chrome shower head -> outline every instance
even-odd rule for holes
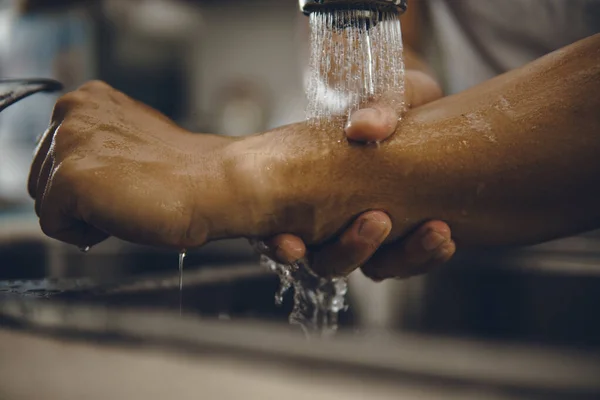
[[[358,10],[382,12],[397,12],[401,14],[405,12],[407,7],[407,0],[299,0],[300,9],[306,16],[313,12],[325,10],[351,9]]]

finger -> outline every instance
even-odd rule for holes
[[[370,108],[361,109],[353,113],[348,120],[345,130],[347,138],[351,140],[365,142],[378,142],[386,139],[395,132],[399,117],[398,113],[391,106],[381,105],[375,105]]]
[[[363,269],[363,273],[367,276],[378,281],[390,278],[404,278],[425,273],[436,267],[445,263],[454,255],[456,247],[451,238],[451,232],[449,226],[441,221],[432,221],[423,225],[400,245],[392,244],[380,249]]]
[[[77,216],[77,206],[73,200],[65,197],[67,192],[61,191],[59,187],[54,186],[51,177],[40,205],[40,226],[43,232],[48,236],[63,242],[81,247],[93,246],[107,239],[110,236],[86,223]]]
[[[36,189],[36,195],[34,208],[37,216],[40,217],[41,207],[44,197],[54,165],[54,158],[52,157],[51,150],[49,150],[48,154],[42,165],[38,178]]]
[[[405,107],[410,109],[418,107],[436,100],[443,96],[442,90],[439,84],[429,75],[423,72],[416,70],[407,70],[405,74]]]
[[[377,282],[380,282],[387,279],[407,279],[411,277],[427,274],[447,263],[453,256],[456,250],[455,242],[451,240],[443,245],[435,256],[431,258],[427,261],[419,264],[408,265],[392,270],[383,270],[363,269],[363,273],[368,277]],[[393,254],[388,254],[388,256],[393,257]]]
[[[291,264],[305,257],[306,255],[306,247],[303,241],[299,237],[289,234],[280,234],[264,242],[264,247],[263,245],[260,251],[274,260],[284,264]]]
[[[51,122],[48,128],[41,136],[38,140],[37,146],[34,152],[34,157],[28,179],[28,191],[30,196],[35,199],[37,195],[37,189],[39,177],[43,163],[46,158],[56,133],[68,113],[77,107],[81,102],[81,92],[71,92],[62,96],[56,103],[53,110],[51,118]]]
[[[42,166],[47,157],[57,126],[57,124],[51,124],[47,130],[40,136],[38,143],[34,152],[34,158],[30,170],[28,181],[28,193],[34,200],[37,195],[37,190],[39,178]]]
[[[442,90],[436,81],[430,76],[420,71],[410,70],[405,73],[405,88],[404,101],[398,101],[397,96],[393,93],[385,94],[379,103],[367,108],[361,109],[353,113],[348,120],[345,130],[346,135],[349,140],[364,142],[376,142],[385,140],[395,132],[402,112],[404,108],[413,108],[430,102],[442,97]],[[397,105],[402,103],[402,107]]]
[[[379,211],[371,211],[363,214],[334,242],[326,245],[310,255],[311,267],[319,274],[325,276],[346,276],[369,260],[385,240],[389,234],[392,228],[392,223],[389,217],[386,213]]]

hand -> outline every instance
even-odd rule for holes
[[[227,138],[208,135],[194,135],[181,129],[165,116],[100,82],[91,82],[59,99],[55,107],[49,128],[40,139],[31,168],[28,185],[29,193],[35,200],[35,210],[39,217],[42,230],[51,237],[78,246],[92,246],[112,235],[137,243],[184,248],[203,244],[207,236],[207,220],[195,214],[195,199],[191,194],[203,191],[201,185],[207,181],[201,174],[207,170],[215,173],[222,171],[221,160],[212,156],[215,149],[230,142]],[[202,203],[203,211],[210,215],[211,204],[218,204],[227,190],[215,185],[212,189],[211,198]]]
[[[344,276],[361,266],[364,274],[377,281],[392,277],[403,278],[425,273],[446,262],[452,257],[455,251],[455,245],[451,238],[450,226],[441,221],[431,221],[426,223],[402,242],[380,248],[391,231],[392,223],[386,212],[372,211],[363,214],[336,240],[310,252],[311,264],[316,271],[329,275]],[[396,130],[399,118],[396,110],[380,105],[358,111],[351,116],[345,131],[348,139],[360,142],[373,142],[385,140]],[[442,97],[441,89],[428,75],[415,71],[407,71],[406,77],[407,91],[407,101],[410,107],[416,107]],[[291,263],[305,257],[307,253],[306,246],[299,237],[288,234],[281,234],[267,241],[264,246],[269,256],[282,263]]]

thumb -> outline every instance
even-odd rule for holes
[[[384,95],[378,103],[373,104],[369,107],[358,110],[351,115],[345,128],[346,137],[350,140],[365,142],[375,142],[385,140],[394,133],[401,115],[406,108],[414,108],[438,99],[442,97],[442,91],[439,85],[431,76],[416,70],[407,70],[405,76],[405,90],[402,101],[398,101],[398,94],[394,94],[394,99],[391,93]]]

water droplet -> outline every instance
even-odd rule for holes
[[[89,246],[82,246],[78,248],[80,249],[79,250],[84,253],[88,253],[91,249],[91,247]]]
[[[179,261],[178,265],[179,269],[179,310],[180,316],[182,313],[182,309],[183,297],[182,299],[183,291],[183,272],[184,262],[186,255],[186,251],[184,248],[179,254]]]

